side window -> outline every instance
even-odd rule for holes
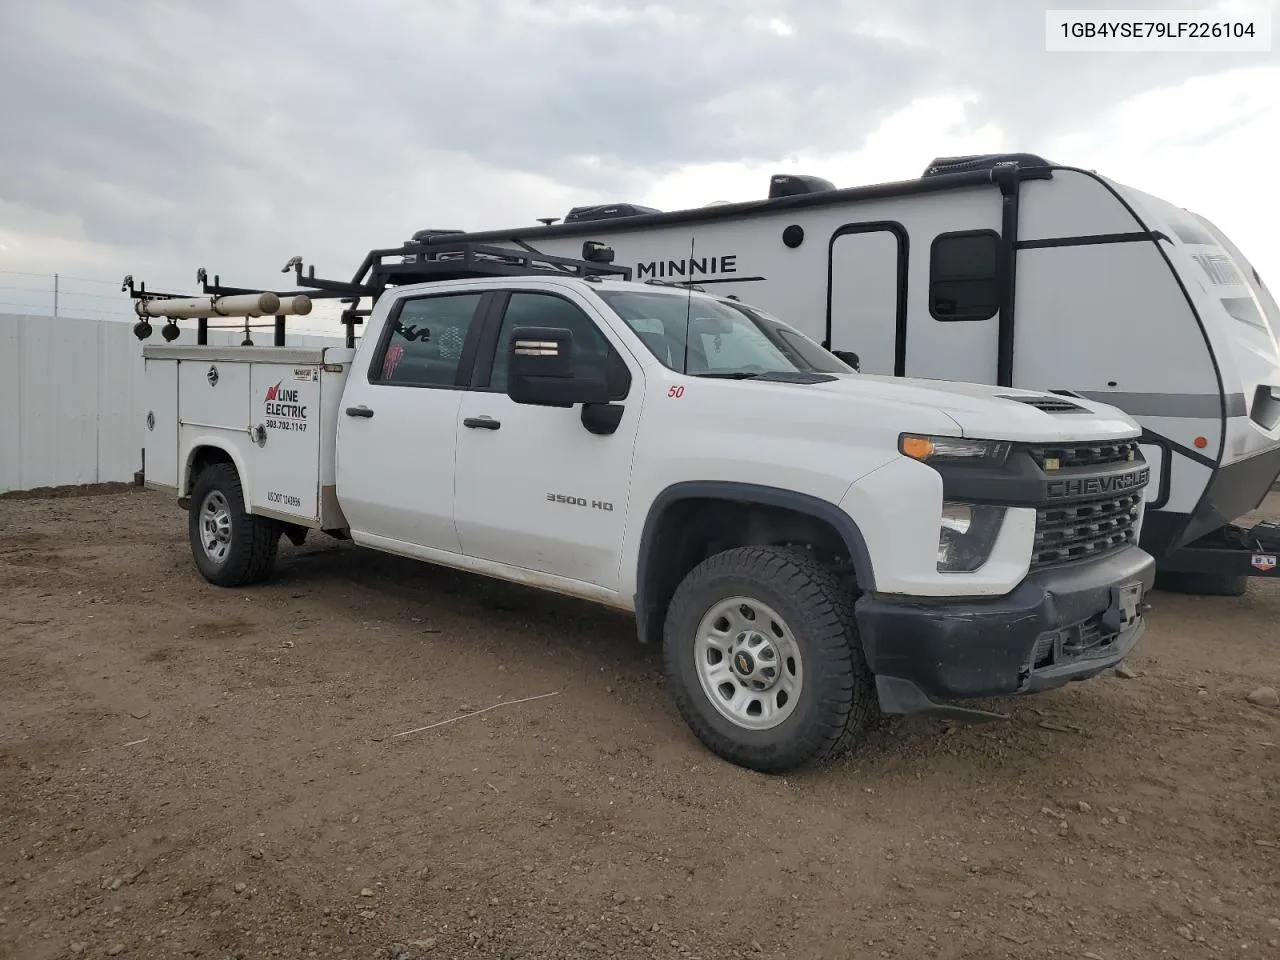
[[[582,371],[593,369],[604,373],[610,385],[610,397],[614,400],[625,399],[630,387],[630,374],[621,357],[603,335],[589,316],[567,299],[551,294],[536,292],[513,292],[508,301],[497,340],[488,389],[497,392],[505,392],[507,385],[508,349],[512,333],[519,327],[549,327],[570,329],[573,336],[575,369]]]
[[[371,382],[392,385],[451,387],[456,384],[463,350],[483,293],[428,296],[406,300],[393,315],[390,332],[380,353],[376,358],[370,376]]]
[[[940,234],[933,242],[931,250],[929,296],[930,314],[941,321],[981,321],[993,317],[999,309],[999,236],[995,231],[983,230]]]

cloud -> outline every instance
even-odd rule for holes
[[[921,174],[933,157],[994,152],[1013,149],[1007,135],[993,123],[978,124],[971,115],[975,97],[941,96],[920,98],[880,121],[867,133],[860,149],[844,152],[787,156],[775,162],[693,164],[658,179],[643,196],[643,203],[668,210],[702,206],[710,202],[751,200],[766,197],[769,177],[775,173],[807,173],[826,177],[839,187],[906,179]]]
[[[1268,175],[1280,124],[1280,65],[1240,67],[1210,76],[1188,78],[1178,84],[1140,94],[1116,106],[1087,129],[1064,133],[1049,144],[1049,149],[1061,160],[1096,169],[1102,174],[1208,217],[1243,251],[1273,290],[1280,280],[1280,243],[1270,220],[1278,206]],[[1176,115],[1178,124],[1167,122]]]
[[[563,215],[573,204],[632,199],[668,208],[763,195],[770,172],[814,172],[844,184],[915,177],[934,156],[973,151],[1062,149],[1087,166],[1099,155],[1128,170],[1136,158],[1171,152],[1185,171],[1221,141],[1259,147],[1255,114],[1267,97],[1190,117],[1177,100],[1151,93],[1221,75],[1217,96],[1266,80],[1270,55],[1072,55],[1044,53],[1044,9],[1018,0],[903,0],[874,6],[858,0],[589,0],[364,0],[358,4],[319,0],[219,0],[42,0],[2,5],[0,24],[0,269],[75,273],[106,278],[129,272],[153,285],[190,289],[197,265],[243,285],[280,283],[279,265],[300,253],[324,275],[347,275],[369,249],[400,241],[420,227],[485,229]],[[1217,215],[1235,188],[1212,178],[1202,184],[1207,214]],[[1242,214],[1218,216],[1225,227],[1258,214],[1241,198]],[[1207,3],[1162,2],[1138,6],[1204,8]],[[1179,131],[1160,143],[1156,129]]]

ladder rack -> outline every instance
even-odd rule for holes
[[[264,315],[253,307],[220,309],[220,299],[273,294],[285,303],[299,297],[309,300],[336,299],[347,305],[341,315],[347,347],[355,347],[355,331],[388,287],[448,280],[539,275],[571,276],[584,279],[604,277],[631,280],[631,268],[611,265],[615,251],[600,242],[585,241],[581,259],[545,254],[519,241],[521,249],[465,241],[425,243],[411,241],[400,246],[370,251],[349,282],[316,277],[314,265],[304,269],[302,257],[292,257],[280,272],[293,272],[296,289],[273,291],[225,285],[217,274],[211,283],[203,266],[197,272],[197,282],[209,303],[193,312],[191,295],[148,291],[144,282],[135,286],[132,275],[126,276],[121,288],[133,298],[140,319],[133,330],[140,341],[152,335],[150,316],[169,316],[162,334],[168,342],[178,337],[177,316],[197,319],[197,343],[205,346],[212,317],[240,316],[244,323],[213,325],[245,330],[245,345],[251,345],[250,328],[264,325],[248,323],[250,318]],[[274,346],[285,345],[285,313],[274,316]],[[160,301],[184,300],[182,312],[166,314]],[[371,302],[366,309],[359,306],[365,297]]]

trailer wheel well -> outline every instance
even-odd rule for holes
[[[732,548],[746,546],[788,546],[804,548],[845,583],[853,596],[870,585],[859,573],[860,559],[835,524],[803,509],[756,501],[713,497],[682,497],[664,506],[656,504],[642,536],[636,598],[637,629],[641,643],[661,643],[667,609],[679,584],[694,567],[713,555]]]

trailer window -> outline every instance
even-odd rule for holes
[[[428,296],[405,300],[392,316],[382,349],[375,358],[370,374],[370,382],[392,385],[450,387],[457,385],[460,359],[483,293]]]
[[[1253,297],[1223,297],[1220,301],[1230,316],[1239,321],[1269,334],[1275,333],[1271,329]]]
[[[990,230],[944,233],[935,238],[931,248],[929,303],[931,315],[939,321],[981,321],[993,317],[999,309],[999,234]]]
[[[487,388],[498,393],[507,389],[508,347],[513,331],[520,327],[546,327],[567,329],[572,333],[575,370],[603,370],[610,387],[610,398],[615,401],[625,399],[630,387],[630,373],[623,361],[589,316],[567,299],[550,293],[514,292],[509,299],[498,336]]]
[[[1208,230],[1200,224],[1177,212],[1170,212],[1165,215],[1169,221],[1175,234],[1182,243],[1217,246],[1217,242]]]

